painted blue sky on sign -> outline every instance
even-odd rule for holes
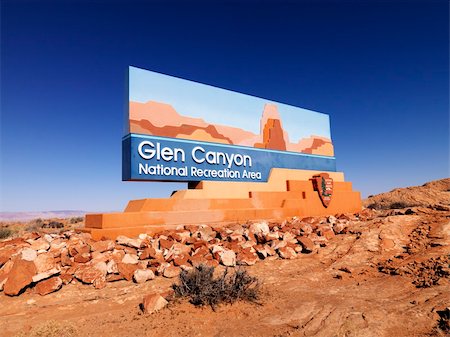
[[[238,127],[256,133],[260,133],[260,122],[265,104],[270,103],[276,104],[280,115],[283,128],[288,132],[291,142],[295,142],[313,135],[331,139],[329,118],[327,114],[317,112],[277,102],[211,86],[166,75],[134,67],[129,67],[129,100],[142,103],[153,101],[170,104],[174,107],[177,112],[185,116],[196,118],[201,118],[210,123]]]

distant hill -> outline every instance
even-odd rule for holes
[[[60,211],[52,211],[30,212],[0,212],[0,221],[27,221],[38,218],[44,219],[53,218],[62,218],[77,217],[84,216],[88,211],[70,210],[62,210]]]

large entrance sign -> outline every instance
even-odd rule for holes
[[[95,214],[87,214],[84,231],[90,232],[94,239],[107,238],[113,239],[118,235],[136,236],[142,233],[149,234],[185,225],[241,223],[258,220],[272,220],[279,221],[293,216],[304,217],[361,211],[361,194],[352,190],[352,183],[344,181],[344,173],[336,171],[336,167],[328,115],[276,102],[173,77],[129,66],[128,73],[128,97],[126,104],[124,133],[122,139],[122,180],[127,181],[164,181],[187,182],[189,188],[173,192],[169,198],[131,200],[123,212]]]
[[[200,181],[205,180],[228,181],[267,182],[272,168],[281,168],[328,171],[335,171],[335,162],[328,115],[267,100],[136,68],[129,67],[129,102],[127,112],[126,134],[123,139],[123,180],[190,181]]]

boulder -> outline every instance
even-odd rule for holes
[[[230,250],[225,250],[219,253],[220,259],[220,263],[221,263],[225,266],[235,266],[236,264],[236,255],[234,251]]]
[[[159,294],[154,293],[144,296],[142,304],[141,303],[141,308],[143,312],[148,314],[151,313],[158,311],[165,307],[168,303],[168,301],[163,297]]]
[[[36,267],[37,273],[43,273],[47,271],[56,267],[56,263],[52,253],[41,253],[43,254],[39,254],[34,260],[34,263]]]
[[[149,269],[141,270],[143,269],[138,269],[134,271],[133,278],[136,283],[143,283],[147,281],[147,280],[151,280],[155,278],[154,272]]]
[[[21,259],[24,260],[29,261],[33,261],[36,259],[37,255],[37,254],[36,250],[29,248],[24,248],[21,252]]]
[[[297,237],[298,241],[302,247],[302,252],[306,253],[310,253],[314,250],[315,246],[312,240],[307,237]]]
[[[63,282],[61,278],[59,277],[52,277],[50,278],[40,282],[36,285],[35,289],[38,294],[43,296],[49,294],[58,290],[62,287]]]
[[[281,258],[286,259],[293,259],[297,257],[297,254],[293,248],[286,246],[278,249],[278,252]]]
[[[121,262],[125,264],[137,264],[139,260],[139,257],[137,255],[131,254],[125,254]]]
[[[36,267],[34,262],[20,259],[16,259],[9,273],[3,289],[5,294],[11,296],[18,295],[20,292],[22,290],[33,282],[33,277],[36,273]]]
[[[114,249],[115,245],[114,241],[110,240],[105,240],[101,241],[98,241],[91,244],[91,247],[92,251],[101,253],[107,251],[111,251]]]
[[[167,278],[172,278],[176,277],[180,274],[181,270],[179,267],[173,266],[169,266],[165,268],[164,267],[163,276]]]

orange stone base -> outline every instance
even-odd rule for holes
[[[226,182],[203,181],[195,184],[189,184],[189,189],[175,192],[170,198],[133,200],[129,202],[124,212],[117,213],[87,214],[84,231],[91,233],[94,239],[107,238],[115,239],[119,235],[125,235],[131,237],[144,233],[150,234],[167,229],[175,229],[178,225],[197,224],[213,224],[242,223],[255,220],[282,220],[288,217],[297,216],[318,216],[360,211],[362,207],[360,193],[352,190],[352,183],[344,181],[344,176],[342,172],[327,172],[334,181],[334,190],[330,205],[326,209],[322,204],[318,192],[313,189],[311,178],[315,175],[323,172],[304,170],[272,169],[268,183]]]

